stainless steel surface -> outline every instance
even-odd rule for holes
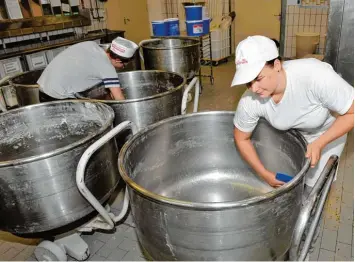
[[[128,142],[124,145],[119,158],[121,175],[129,187],[130,201],[138,238],[146,254],[156,260],[270,260],[283,259],[290,246],[292,234],[302,203],[304,177],[310,163],[305,159],[306,143],[303,137],[296,131],[287,132],[275,130],[265,121],[261,120],[253,134],[252,139],[261,160],[269,170],[281,172],[296,176],[291,182],[277,189],[272,188],[258,177],[241,158],[235,146],[233,135],[233,120],[234,112],[206,112],[169,118],[140,131]]]
[[[94,141],[102,136],[111,129],[114,117],[114,112],[109,106],[99,103],[92,103],[81,101],[60,101],[58,102],[45,103],[24,107],[1,114],[0,115],[0,229],[19,234],[47,232],[70,224],[93,212],[93,207],[82,197],[76,186],[75,174],[78,162],[82,154]],[[102,203],[107,200],[119,180],[117,165],[117,149],[114,141],[110,141],[92,156],[85,173],[85,181],[87,186],[97,199]]]
[[[332,65],[336,72],[340,73],[342,76],[349,84],[354,85],[354,0],[332,0],[330,3],[330,9],[328,19],[328,27],[325,57],[325,61]]]
[[[179,39],[176,38],[172,39],[159,39],[159,41],[144,43],[142,45],[145,69],[150,70],[150,69],[163,70],[167,71],[176,72],[186,77],[186,79],[191,79],[199,73],[200,67],[200,44],[199,40],[191,39],[185,39],[183,38]]]
[[[139,129],[147,126],[163,119],[181,114],[181,105],[183,93],[182,89],[185,84],[185,79],[177,73],[158,71],[143,70],[141,71],[135,71],[120,73],[118,75],[122,89],[126,99],[121,101],[110,100],[109,91],[100,85],[83,92],[76,95],[80,98],[93,98],[98,99],[102,102],[111,106],[115,113],[115,126],[126,120],[129,120],[136,124]]]
[[[141,63],[139,54],[139,50],[137,50],[132,59],[125,65],[123,69],[118,69],[115,71],[119,72],[123,72],[132,71],[141,70]],[[103,48],[105,51],[110,47],[110,43],[105,43],[103,44],[99,44],[99,46]]]
[[[37,81],[40,77],[44,69],[40,69],[40,70],[29,71],[22,74],[18,76],[14,77],[9,80],[10,84],[11,85],[15,88],[16,92],[17,99],[20,106],[24,106],[29,105],[36,104],[40,103],[39,96],[39,86],[37,83]]]
[[[317,227],[319,222],[320,217],[331,186],[334,179],[338,163],[338,156],[334,155],[329,158],[321,174],[313,188],[308,198],[303,205],[303,207],[295,226],[295,231],[292,238],[292,242],[290,252],[290,261],[305,261],[307,255]],[[309,220],[311,220],[309,231],[301,249],[302,237],[305,231],[308,224]]]

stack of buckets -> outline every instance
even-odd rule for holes
[[[185,6],[186,21],[186,25],[187,35],[190,36],[200,36],[206,34],[208,34],[210,30],[210,18],[206,17],[205,12],[203,12],[203,7],[200,5],[194,5],[190,6]]]
[[[153,33],[154,36],[178,36],[180,35],[179,24],[179,19],[177,18],[168,18],[168,19],[156,21],[152,21],[152,25]]]

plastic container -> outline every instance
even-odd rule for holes
[[[296,35],[296,58],[301,58],[309,54],[314,54],[318,45],[320,41],[320,34],[318,33],[304,32],[297,32]]]
[[[203,6],[202,9],[202,20],[207,19],[205,18],[209,18],[208,11],[206,6]]]
[[[48,64],[46,54],[43,50],[42,52],[39,52],[27,55],[26,56],[27,63],[30,71],[45,68]]]
[[[168,35],[171,36],[176,36],[180,35],[179,24],[179,19],[177,18],[169,18],[164,20],[167,25],[168,31]]]
[[[186,21],[193,21],[202,20],[202,6],[200,5],[194,5],[192,6],[185,6]]]
[[[165,21],[161,20],[159,21],[153,21],[151,22],[153,31],[153,35],[156,36],[168,36],[168,30],[167,23]]]
[[[204,19],[203,20],[203,32],[204,34],[208,34],[210,31],[210,23],[211,19],[210,18],[206,18]]]
[[[190,36],[200,36],[204,34],[203,25],[204,25],[203,20],[198,20],[194,21],[186,21],[186,25],[187,35]]]

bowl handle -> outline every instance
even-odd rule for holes
[[[182,100],[181,109],[181,113],[182,115],[186,114],[187,108],[187,104],[188,94],[191,89],[195,86],[194,104],[193,111],[194,113],[198,111],[199,98],[200,92],[200,83],[198,77],[194,77],[191,81],[187,87],[184,91]]]
[[[136,126],[133,122],[129,121],[124,121],[112,129],[86,149],[86,150],[81,157],[78,164],[76,174],[76,180],[77,186],[79,190],[83,196],[94,208],[101,216],[105,223],[99,223],[99,220],[95,224],[95,228],[107,229],[113,229],[115,222],[119,220],[124,217],[128,209],[129,196],[126,188],[123,207],[119,215],[115,217],[114,215],[109,213],[100,203],[93,195],[85,185],[84,177],[87,164],[91,156],[100,148],[106,143],[114,137],[124,130],[128,128],[132,130],[134,135],[138,130]]]
[[[291,242],[290,255],[290,261],[304,261],[306,257],[308,252],[316,230],[320,217],[332,183],[335,175],[339,159],[337,155],[332,155],[327,162],[321,174],[307,199],[304,204],[298,217],[293,234]],[[302,249],[300,249],[302,237],[305,231],[308,221],[311,221],[310,228]],[[312,216],[314,212],[313,220],[311,218],[311,214]]]

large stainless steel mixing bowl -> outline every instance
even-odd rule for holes
[[[297,131],[279,131],[270,126],[266,121],[260,121],[252,136],[252,140],[259,156],[266,168],[272,171],[286,173],[296,177],[291,182],[278,189],[274,189],[260,179],[242,159],[236,148],[233,136],[233,120],[234,112],[207,112],[170,118],[153,125],[137,133],[123,148],[120,153],[120,172],[128,187],[133,217],[136,224],[138,238],[146,254],[154,260],[266,260],[284,259],[291,245],[291,240],[301,208],[304,178],[310,162],[305,159],[306,141]]]
[[[24,106],[29,105],[36,104],[40,103],[39,96],[39,86],[37,82],[43,72],[43,69],[39,69],[41,70],[37,70],[25,72],[19,75],[12,78],[10,78],[9,82],[12,87],[15,88],[16,92],[16,96],[20,106]]]
[[[136,124],[139,129],[169,117],[181,114],[181,106],[183,94],[183,87],[186,83],[185,78],[178,74],[164,71],[146,70],[136,71],[118,73],[120,84],[126,99],[121,101],[113,100],[110,98],[108,90],[101,86],[96,86],[83,92],[76,94],[77,97],[83,99],[96,99],[112,107],[115,113],[115,126],[126,120],[131,120]]]
[[[9,111],[0,115],[0,229],[17,234],[47,233],[52,230],[61,228],[79,220],[92,213],[93,209],[77,189],[75,176],[77,165],[82,154],[91,144],[111,129],[114,118],[114,112],[109,106],[99,103],[93,103],[81,101],[62,101],[58,102],[44,103]],[[85,173],[85,181],[87,186],[98,200],[103,203],[107,200],[119,181],[117,165],[117,148],[113,139],[93,155]]]
[[[191,79],[199,73],[200,67],[200,41],[195,39],[181,38],[173,38],[169,39],[158,39],[148,40],[142,41],[141,48],[142,46],[144,61],[145,69],[150,70],[163,70],[167,71],[176,72],[186,77],[187,80]]]

